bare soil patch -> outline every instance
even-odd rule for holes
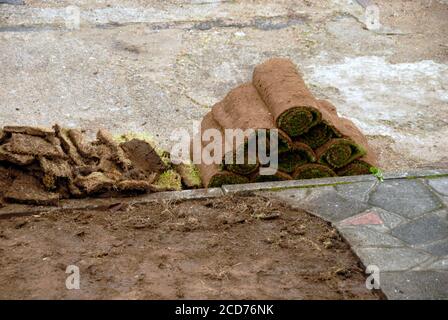
[[[57,212],[0,221],[0,299],[44,298],[57,299],[249,299],[381,299],[383,294],[366,290],[364,269],[338,233],[324,221],[305,212],[294,210],[276,201],[258,196],[249,195],[216,199],[175,202],[155,202],[145,205],[130,206],[117,204],[103,211],[89,211]],[[67,265],[75,265],[80,268],[81,290],[67,290],[65,285]]]

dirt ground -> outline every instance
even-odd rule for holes
[[[209,200],[174,202],[159,202],[136,206],[114,205],[104,211],[57,212],[0,221],[0,299],[242,299],[381,299],[383,294],[366,290],[363,267],[336,231],[325,222],[304,212],[297,211],[264,197],[247,195]],[[69,264],[80,268],[80,290],[66,290],[66,269]]]

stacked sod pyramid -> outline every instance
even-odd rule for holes
[[[227,164],[223,159],[222,163],[205,164],[204,162],[198,165],[204,187],[213,187],[228,184],[282,180],[301,179],[364,174],[368,174],[371,167],[376,166],[376,157],[368,145],[366,138],[350,120],[338,116],[335,107],[327,101],[316,99],[308,89],[294,64],[289,59],[273,58],[257,66],[254,71],[252,82],[241,85],[230,91],[224,99],[213,106],[210,112],[204,116],[201,125],[201,135],[208,129],[214,128],[223,132],[227,129],[255,129],[278,130],[278,170],[274,175],[260,175],[260,163]],[[233,154],[248,145],[246,140],[243,145],[234,144]],[[207,142],[201,140],[202,146],[206,146]]]

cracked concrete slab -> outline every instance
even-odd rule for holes
[[[48,126],[56,122],[69,127],[80,126],[92,133],[102,126],[116,134],[132,131],[150,133],[167,150],[176,142],[169,139],[174,128],[191,128],[192,122],[200,119],[231,87],[249,80],[254,66],[272,56],[288,56],[302,69],[305,79],[317,97],[330,99],[337,106],[339,113],[350,118],[366,132],[371,143],[380,156],[380,165],[387,170],[448,164],[446,121],[448,113],[447,90],[447,57],[445,43],[448,26],[445,20],[448,6],[434,0],[429,6],[415,2],[378,0],[383,24],[404,31],[401,35],[379,34],[363,29],[363,9],[353,1],[328,1],[322,2],[298,1],[292,6],[286,2],[273,3],[261,0],[248,2],[214,1],[158,1],[152,0],[95,2],[77,1],[30,1],[23,6],[0,5],[0,58],[5,62],[0,69],[0,109],[2,116],[0,125],[22,123],[25,118],[29,124]],[[69,5],[78,7],[80,15],[80,29],[68,29],[66,23],[70,15]]]

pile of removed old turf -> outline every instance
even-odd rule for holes
[[[316,99],[308,89],[294,64],[288,59],[275,58],[255,67],[252,82],[241,85],[230,91],[224,99],[213,106],[211,111],[203,118],[201,126],[202,133],[211,128],[221,131],[225,138],[225,129],[264,129],[269,130],[278,129],[278,151],[279,169],[276,174],[267,176],[259,174],[260,163],[252,164],[248,160],[247,142],[253,138],[259,138],[256,133],[254,137],[248,137],[237,146],[234,141],[223,141],[223,151],[225,145],[233,142],[232,156],[235,161],[237,152],[243,151],[246,155],[244,164],[226,164],[224,154],[222,164],[199,164],[198,166],[204,187],[214,187],[227,184],[281,180],[301,179],[364,174],[368,174],[371,167],[376,166],[376,159],[364,136],[352,121],[338,116],[335,107],[327,101]],[[201,139],[203,148],[209,143]]]
[[[130,195],[143,192],[152,192],[165,190],[154,183],[167,169],[166,165],[148,142],[136,139],[119,143],[107,132],[101,129],[97,134],[97,139],[92,142],[86,142],[82,131],[75,129],[65,129],[55,125],[52,129],[33,127],[11,126],[0,129],[0,208],[2,203],[9,202],[42,205],[56,205],[60,199],[93,196],[113,196]]]

